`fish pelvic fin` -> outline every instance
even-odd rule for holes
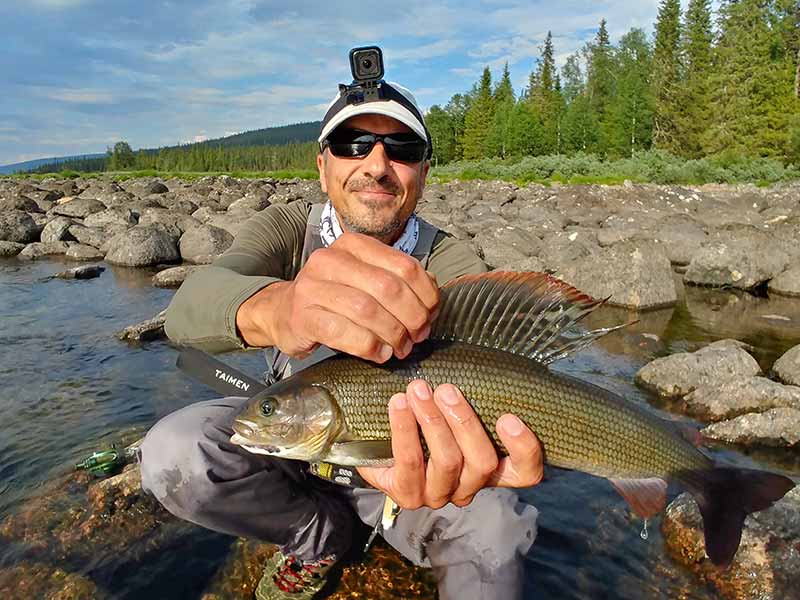
[[[608,299],[597,300],[547,273],[495,271],[476,275],[465,275],[447,283],[441,290],[440,314],[433,326],[430,338],[468,343],[500,350],[524,356],[546,365],[577,352],[598,338],[627,324],[588,331],[575,325]]]
[[[698,505],[703,521],[706,554],[714,565],[725,568],[730,565],[738,549],[746,516],[768,508],[796,486],[790,478],[783,475],[764,471],[731,467],[716,467],[708,470],[694,471],[681,474],[678,478],[692,494]]]
[[[391,440],[356,440],[336,442],[332,444],[325,460],[343,466],[363,466],[386,467],[393,465],[393,457],[391,445]]]
[[[659,478],[648,478],[644,479],[612,479],[608,480],[626,501],[637,516],[644,519],[650,518],[661,512],[666,504],[668,483],[663,479]]]

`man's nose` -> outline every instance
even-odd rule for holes
[[[379,180],[384,175],[391,169],[391,162],[387,154],[382,141],[377,141],[368,155],[364,159],[363,169],[365,174],[371,175],[375,180]]]

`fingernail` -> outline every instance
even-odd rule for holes
[[[460,399],[458,394],[454,388],[449,386],[443,386],[440,391],[441,396],[442,400],[446,405],[450,406],[454,406],[460,403]]]
[[[379,356],[382,362],[388,361],[392,356],[394,352],[393,348],[388,345],[383,345],[380,351]]]
[[[403,357],[408,356],[413,348],[413,346],[414,342],[409,338],[407,338],[402,347]]]
[[[413,390],[418,399],[424,401],[430,401],[432,398],[432,394],[428,384],[423,381],[417,381],[413,386]]]
[[[521,435],[524,430],[524,425],[520,419],[514,415],[504,415],[501,419],[502,423],[500,425],[508,434],[515,437]]]
[[[391,398],[390,403],[393,409],[398,410],[405,410],[408,406],[405,394],[397,394]]]
[[[429,324],[419,331],[415,337],[415,342],[421,342],[428,338],[430,334],[431,330],[431,325]]]

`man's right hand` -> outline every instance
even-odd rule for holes
[[[237,326],[245,342],[252,347],[274,346],[293,357],[307,356],[320,344],[381,364],[394,355],[402,359],[410,353],[412,345],[427,338],[438,308],[439,292],[435,278],[424,270],[417,260],[368,236],[346,232],[330,247],[315,251],[293,281],[275,283],[256,293],[241,305],[236,316]]]

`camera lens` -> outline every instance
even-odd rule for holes
[[[373,67],[373,63],[371,59],[370,58],[366,58],[362,60],[362,68],[366,70],[371,70]]]

